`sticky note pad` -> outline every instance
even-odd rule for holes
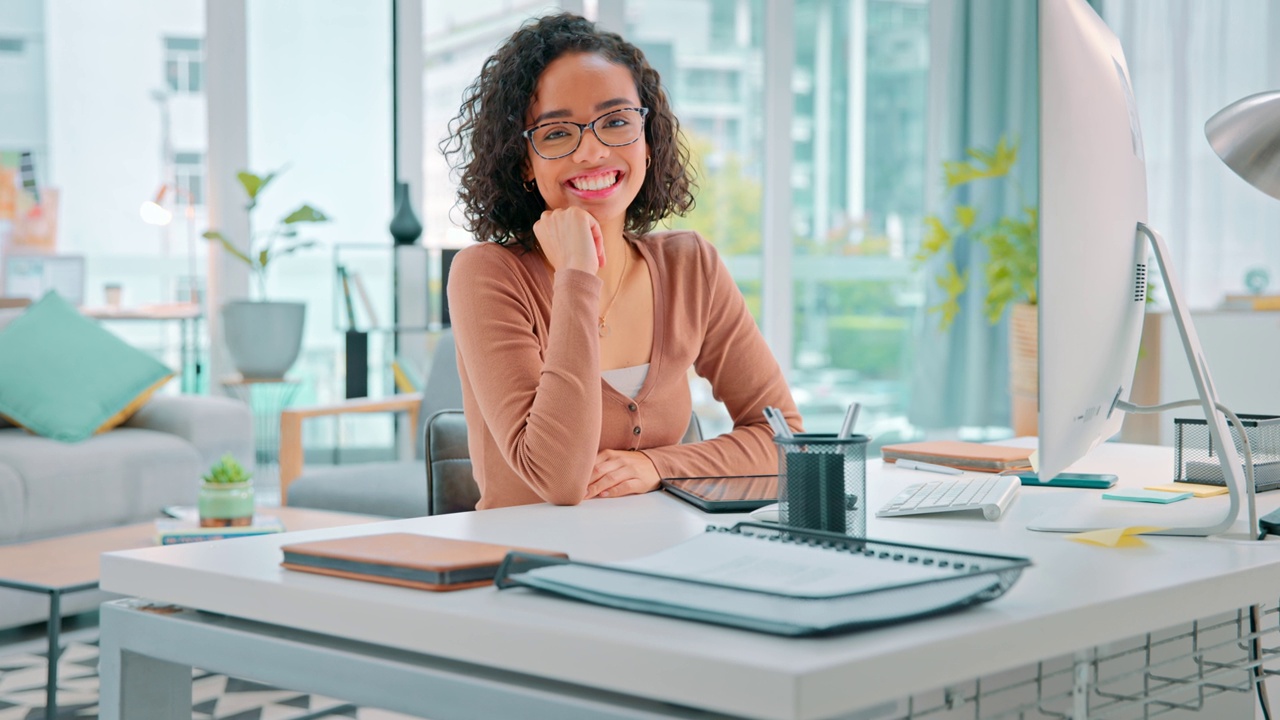
[[[1103,499],[1165,504],[1188,499],[1194,495],[1190,492],[1175,493],[1142,489],[1126,489],[1107,492],[1102,495]]]
[[[1145,547],[1146,543],[1138,536],[1142,534],[1163,530],[1164,528],[1148,526],[1135,526],[1131,527],[1098,530],[1068,535],[1067,539],[1078,542],[1106,547],[1117,547],[1121,548],[1134,547]]]
[[[1201,498],[1227,494],[1230,490],[1225,486],[1208,485],[1180,482],[1160,485],[1146,486],[1146,490],[1176,493],[1191,493],[1194,497]]]

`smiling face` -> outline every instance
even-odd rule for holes
[[[618,147],[607,146],[590,130],[585,130],[577,149],[564,157],[551,160],[541,157],[528,141],[526,179],[535,179],[548,209],[579,207],[587,211],[606,229],[616,227],[620,233],[627,210],[643,185],[648,149],[642,132],[637,142]],[[640,107],[639,95],[629,70],[596,54],[574,53],[564,55],[551,62],[540,76],[526,119],[526,129],[561,121],[568,121],[584,125],[612,111]],[[595,128],[607,140],[628,119],[621,113],[601,121]],[[544,154],[555,156],[544,147],[559,136],[555,134],[545,135],[543,129],[538,132]]]

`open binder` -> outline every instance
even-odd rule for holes
[[[900,544],[780,526],[740,523],[731,528],[710,525],[705,533],[656,554],[607,566],[515,552],[508,554],[494,579],[499,588],[526,587],[600,605],[788,636],[805,636],[863,629],[953,611],[995,599],[1007,591],[1031,562],[1027,559]]]

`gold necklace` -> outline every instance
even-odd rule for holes
[[[613,305],[617,298],[624,283],[628,266],[629,258],[630,253],[624,242],[624,264],[615,292],[599,318],[598,330],[600,337],[604,338],[609,336],[611,331],[606,322],[606,318]]]

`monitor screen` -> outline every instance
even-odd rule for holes
[[[1145,310],[1147,241],[1138,234],[1138,223],[1147,221],[1147,191],[1143,144],[1126,61],[1119,41],[1085,0],[1041,0],[1039,7],[1040,236],[1039,253],[1039,398],[1040,476],[1051,479],[1120,429],[1124,413],[1114,408],[1117,401],[1130,399]]]
[[[71,304],[78,306],[83,305],[85,281],[85,262],[81,255],[10,255],[4,259],[4,276],[0,294],[10,297],[28,298],[34,302],[50,291],[55,291]]]

